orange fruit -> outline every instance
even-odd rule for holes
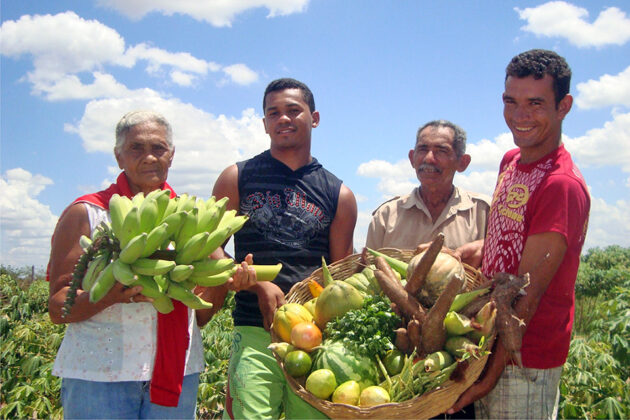
[[[311,322],[304,322],[295,325],[291,330],[291,343],[295,346],[306,351],[310,351],[315,347],[321,344],[322,340],[322,334],[320,329],[316,325]]]

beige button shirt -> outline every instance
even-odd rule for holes
[[[454,249],[466,243],[481,239],[485,237],[490,200],[488,196],[463,190],[456,187],[444,210],[433,224],[430,213],[419,194],[419,190],[417,186],[411,193],[405,196],[395,198],[382,204],[373,214],[367,234],[366,246],[373,249],[388,247],[403,249],[415,249],[418,244],[429,242],[434,239],[438,233],[443,232],[445,236],[445,246]]]

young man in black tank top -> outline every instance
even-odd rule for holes
[[[352,238],[357,216],[356,200],[350,189],[311,156],[311,130],[318,126],[320,119],[311,91],[305,84],[293,79],[279,79],[270,83],[265,92],[263,102],[265,132],[270,136],[270,149],[251,159],[230,166],[223,171],[215,183],[213,194],[218,198],[229,196],[228,208],[250,217],[244,228],[234,236],[236,260],[249,263],[268,264],[283,263],[283,268],[275,282],[259,282],[249,290],[237,293],[234,313],[235,331],[229,370],[227,399],[224,418],[278,418],[284,410],[286,418],[326,418],[321,413],[292,393],[274,357],[266,347],[270,342],[269,330],[275,310],[286,302],[284,297],[292,285],[302,280],[321,265],[321,255],[330,263],[351,254],[353,250]],[[228,289],[220,287],[212,300],[217,310],[222,304]]]

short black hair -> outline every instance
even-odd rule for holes
[[[571,76],[571,70],[565,59],[556,53],[552,51],[540,49],[533,49],[517,55],[511,60],[506,69],[506,81],[509,76],[521,78],[532,76],[536,79],[541,79],[547,74],[553,78],[553,88],[555,97],[556,105],[569,93]]]
[[[264,93],[263,100],[263,113],[265,112],[266,102],[266,98],[268,94],[275,91],[279,91],[287,89],[299,89],[302,91],[302,95],[303,99],[308,105],[311,113],[315,111],[315,105],[314,98],[313,94],[307,85],[295,79],[289,78],[280,78],[282,79],[277,79],[269,83]]]

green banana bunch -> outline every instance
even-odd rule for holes
[[[92,243],[105,234],[113,239],[113,246],[93,252],[85,268],[82,284],[84,290],[89,291],[91,302],[97,302],[112,288],[116,281],[128,287],[139,285],[143,288],[141,293],[150,298],[157,311],[168,314],[173,308],[171,299],[177,299],[193,309],[207,309],[212,305],[197,297],[192,291],[196,286],[209,287],[222,285],[236,272],[237,266],[231,258],[213,260],[208,257],[243,226],[248,218],[238,214],[235,210],[227,210],[228,197],[217,199],[213,196],[206,200],[186,194],[171,198],[169,190],[154,190],[147,194],[139,193],[131,198],[115,194],[110,199],[109,205],[110,225],[95,229],[91,237],[83,236],[79,244],[85,249],[92,249]],[[253,266],[260,281],[272,281],[283,266],[279,264],[271,266]]]

